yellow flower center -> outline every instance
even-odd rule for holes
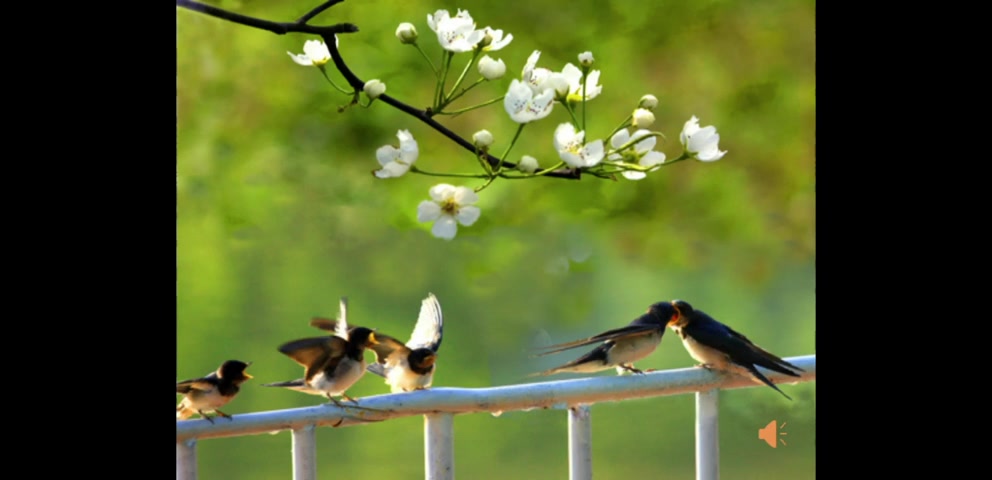
[[[447,199],[441,203],[441,210],[446,214],[453,216],[457,214],[459,207],[458,203],[453,199]]]

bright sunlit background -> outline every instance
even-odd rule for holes
[[[604,138],[649,92],[659,99],[654,127],[669,138],[658,146],[670,159],[680,155],[679,132],[692,115],[717,128],[726,157],[714,163],[687,161],[668,166],[642,180],[498,180],[480,194],[481,219],[449,242],[430,236],[430,225],[416,222],[416,206],[439,181],[474,187],[481,182],[411,175],[385,180],[374,178],[376,148],[397,143],[396,130],[409,129],[421,146],[417,166],[434,171],[476,172],[473,156],[418,121],[382,103],[336,111],[350,99],[331,88],[316,69],[295,65],[285,52],[301,53],[306,34],[279,36],[177,8],[177,380],[206,374],[228,358],[252,361],[250,381],[224,411],[234,414],[317,405],[322,398],[259,385],[299,377],[303,369],[275,349],[282,342],[321,333],[307,325],[313,315],[335,316],[339,296],[350,298],[349,320],[407,340],[423,297],[430,291],[439,297],[446,321],[435,386],[484,387],[538,381],[525,375],[581,355],[582,350],[537,359],[527,358],[531,346],[574,339],[626,324],[656,301],[682,298],[748,336],[755,343],[783,357],[815,353],[815,77],[814,2],[801,0],[660,2],[574,0],[525,2],[348,0],[319,15],[312,24],[356,23],[362,31],[339,37],[342,55],[360,79],[383,79],[390,95],[422,109],[430,103],[434,79],[421,55],[393,35],[399,22],[414,23],[422,45],[436,63],[442,52],[425,18],[437,9],[468,9],[480,28],[488,25],[514,35],[511,45],[489,55],[507,63],[507,76],[474,89],[456,109],[503,95],[534,49],[542,52],[538,66],[559,70],[586,50],[593,51],[604,92],[588,104],[588,139]],[[763,386],[720,393],[720,469],[726,479],[813,479],[815,463],[815,383],[781,386],[794,402]],[[594,473],[596,479],[694,478],[694,404],[692,394],[595,405],[592,409]],[[567,415],[563,410],[520,413],[462,415],[455,418],[455,474],[464,479],[567,478]],[[365,426],[317,430],[318,477],[423,479],[423,419],[414,417]],[[198,446],[200,478],[285,479],[291,472],[290,432],[203,441]],[[440,122],[467,138],[483,127],[495,135],[494,153],[503,151],[517,127],[499,104]],[[527,127],[508,160],[531,154],[545,167],[557,161],[551,134],[569,116],[558,106],[550,116]],[[222,1],[212,3],[239,13],[279,21],[293,21],[320,1]],[[656,353],[636,365],[640,368],[683,368],[696,364],[670,331]],[[786,423],[787,445],[772,449],[756,435],[772,419]],[[381,378],[366,374],[348,393],[356,398],[389,392]],[[462,53],[452,64],[458,72],[470,55]],[[331,66],[331,78],[345,84]]]

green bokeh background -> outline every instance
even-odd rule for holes
[[[421,146],[417,166],[434,171],[474,171],[472,156],[424,125],[382,103],[337,113],[348,98],[332,89],[315,69],[298,66],[287,57],[314,36],[275,35],[177,8],[177,380],[206,373],[227,359],[251,360],[254,378],[225,410],[232,414],[312,406],[321,398],[259,385],[299,377],[302,369],[275,349],[282,342],[318,333],[306,324],[313,315],[334,316],[339,296],[349,296],[351,321],[406,339],[412,329],[422,297],[433,291],[442,303],[446,328],[434,385],[482,387],[537,381],[524,376],[581,352],[536,359],[524,355],[529,346],[574,339],[628,323],[655,301],[683,298],[781,356],[815,354],[815,79],[814,2],[793,0],[662,2],[607,1],[450,2],[349,0],[320,15],[312,24],[357,23],[360,33],[341,36],[341,53],[359,78],[384,80],[389,94],[420,108],[428,105],[434,82],[421,56],[393,36],[399,22],[415,24],[425,50],[436,60],[441,51],[425,17],[438,8],[469,10],[480,28],[487,25],[515,35],[512,44],[490,55],[507,63],[507,76],[473,91],[458,107],[502,95],[533,50],[542,50],[539,66],[559,70],[586,49],[594,53],[604,92],[589,104],[587,139],[604,138],[648,92],[659,98],[654,128],[669,137],[659,148],[672,159],[682,151],[677,136],[690,115],[718,128],[726,157],[716,163],[680,162],[636,182],[621,179],[498,181],[480,194],[481,219],[449,242],[434,238],[416,219],[416,206],[439,181],[475,187],[479,182],[411,175],[386,181],[374,177],[376,147],[396,143],[396,130],[409,129]],[[720,396],[720,466],[724,479],[813,479],[815,464],[815,383],[783,386],[792,403],[767,387],[725,391]],[[595,405],[592,410],[595,479],[694,478],[694,403],[691,394]],[[567,478],[567,416],[564,411],[461,415],[455,418],[456,475],[464,479]],[[423,478],[423,419],[412,417],[368,426],[317,430],[319,478]],[[200,478],[286,479],[291,473],[290,433],[205,440],[198,444]],[[495,152],[502,152],[516,129],[500,104],[440,122],[467,138],[483,127],[496,135]],[[549,117],[527,127],[509,159],[529,153],[546,166],[556,161],[551,134],[568,116],[558,107]],[[221,1],[213,4],[247,15],[282,21],[296,19],[319,1]],[[684,368],[695,363],[670,332],[657,352],[637,365],[641,368]],[[757,430],[773,419],[786,423],[786,445],[773,450],[757,438]],[[383,380],[368,374],[348,392],[357,397],[387,393]]]

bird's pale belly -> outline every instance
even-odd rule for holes
[[[386,383],[390,385],[392,393],[411,391],[430,387],[432,381],[433,371],[425,375],[420,375],[410,369],[408,363],[404,360],[398,365],[389,369],[386,375]]]
[[[617,340],[609,351],[608,354],[609,363],[613,365],[628,364],[635,362],[644,358],[652,353],[657,347],[661,340],[661,336],[657,331],[647,335],[643,335]]]
[[[701,363],[706,364],[718,369],[728,369],[729,366],[728,357],[725,353],[702,344],[698,342],[690,336],[687,335],[681,339],[686,349],[693,358]]]
[[[182,404],[188,408],[195,410],[213,411],[217,408],[224,406],[230,399],[223,396],[215,389],[207,391],[194,391],[183,400]]]
[[[312,388],[330,395],[340,395],[358,381],[364,373],[366,365],[364,359],[360,362],[348,359],[341,361],[330,378],[322,372],[318,373],[309,381]]]

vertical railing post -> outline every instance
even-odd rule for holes
[[[293,480],[316,480],[316,450],[315,425],[309,424],[300,428],[292,430],[293,474]]]
[[[425,414],[425,468],[426,480],[454,480],[453,450],[453,415],[448,413]]]
[[[591,431],[590,406],[586,405],[577,405],[569,408],[568,424],[569,442],[569,480],[591,480],[592,476]]]
[[[177,442],[176,457],[176,476],[177,480],[197,480],[196,439]]]
[[[718,424],[718,389],[696,392],[696,480],[719,480],[719,447]]]

